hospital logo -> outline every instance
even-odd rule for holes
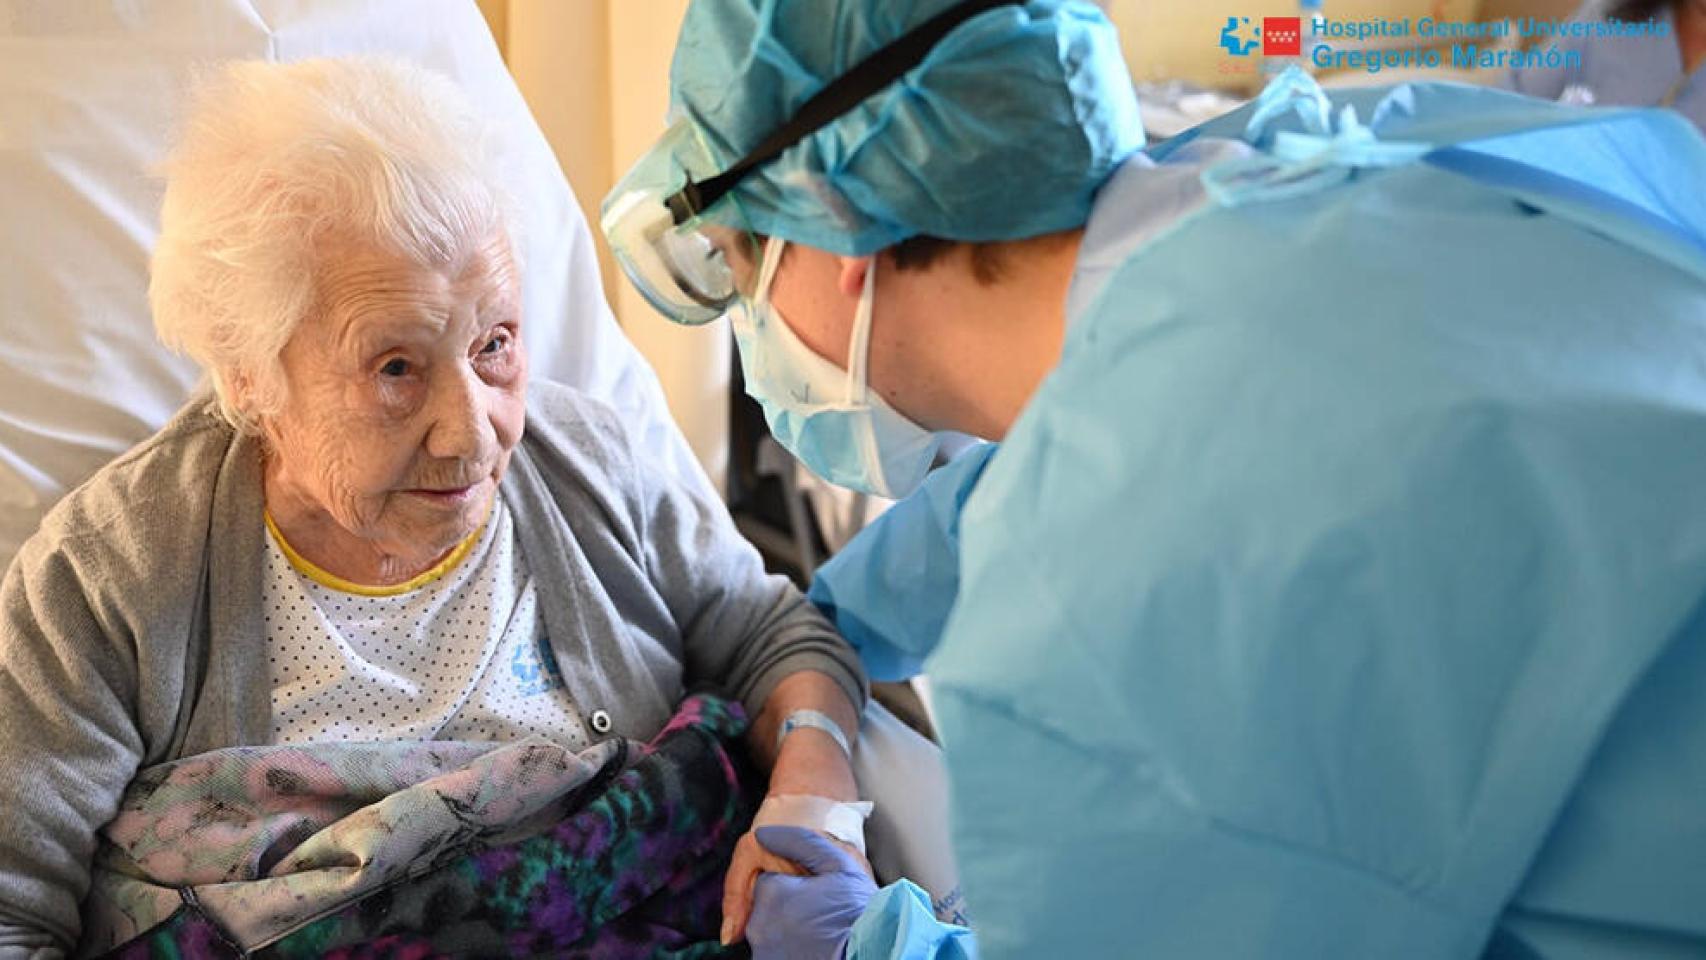
[[[1248,57],[1259,42],[1259,32],[1252,28],[1250,18],[1232,16],[1227,18],[1227,22],[1220,33],[1220,45],[1234,57]]]
[[[1263,52],[1263,56],[1302,56],[1301,34],[1301,17],[1265,17],[1261,31]]]
[[[1300,56],[1302,52],[1301,17],[1264,17],[1260,29],[1255,28],[1250,17],[1230,16],[1220,32],[1219,45],[1234,57],[1249,57],[1259,44],[1264,57]]]

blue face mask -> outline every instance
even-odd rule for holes
[[[942,438],[916,424],[888,405],[867,383],[866,370],[874,292],[875,262],[867,272],[852,331],[847,372],[817,354],[798,338],[769,301],[769,291],[786,242],[772,236],[766,248],[755,298],[747,310],[735,312],[732,319],[748,393],[762,405],[771,431],[779,442],[818,476],[837,485],[890,499],[903,497],[919,486],[935,458]]]

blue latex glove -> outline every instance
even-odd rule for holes
[[[752,947],[754,960],[841,960],[853,926],[878,888],[853,855],[823,835],[811,829],[792,826],[764,826],[754,830],[758,842],[770,852],[798,864],[812,875],[801,877],[766,872],[755,883],[753,911],[747,929],[747,938]]]

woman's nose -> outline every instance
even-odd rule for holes
[[[425,442],[426,452],[436,459],[478,462],[483,458],[491,442],[492,427],[486,410],[484,385],[470,372],[444,378],[435,388],[432,409],[432,420]]]

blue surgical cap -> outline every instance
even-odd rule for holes
[[[972,242],[1012,240],[1078,227],[1087,221],[1094,193],[1121,162],[1144,145],[1137,103],[1114,28],[1095,5],[1085,0],[1031,0],[993,9],[964,22],[941,40],[917,67],[743,179],[733,194],[751,230],[845,255],[864,256],[918,234]],[[951,0],[694,0],[687,13],[672,65],[672,115],[692,120],[720,167],[728,167],[794,115],[809,98],[874,52],[950,6]]]

